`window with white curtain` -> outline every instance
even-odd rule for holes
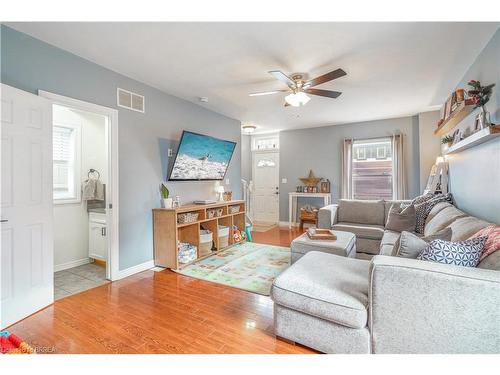
[[[81,183],[79,163],[80,163],[80,127],[76,125],[60,124],[53,125],[53,195],[54,203],[58,204],[65,203],[76,203],[80,202],[80,183]]]
[[[393,177],[392,154],[392,138],[380,138],[378,139],[354,140],[352,147],[352,173],[351,177],[352,185],[352,198],[357,199],[392,199],[393,195],[393,187],[392,183]]]

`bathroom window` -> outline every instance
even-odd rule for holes
[[[54,124],[53,129],[53,198],[55,204],[74,203],[80,202],[80,187],[81,181],[79,164],[80,160],[81,144],[80,127],[76,125],[60,124]]]

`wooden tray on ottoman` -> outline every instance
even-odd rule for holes
[[[337,238],[335,234],[334,234],[332,230],[325,229],[309,228],[306,233],[307,233],[309,239],[314,240],[336,240]]]

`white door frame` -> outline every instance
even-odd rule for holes
[[[259,150],[253,150],[251,151],[252,155],[252,177],[253,187],[255,190],[255,182],[254,178],[255,174],[255,155],[260,154],[271,153],[278,154],[278,179],[277,184],[278,188],[278,192],[281,193],[280,186],[280,177],[279,170],[280,172],[279,153],[279,149],[261,149]],[[280,195],[278,195],[277,208],[277,219],[276,224],[279,224],[280,220]],[[255,204],[254,205],[252,201],[253,212],[255,216]],[[253,194],[252,199],[256,198]]]
[[[112,281],[119,279],[119,188],[119,170],[118,147],[118,111],[114,109],[41,90],[39,90],[38,95],[51,100],[53,104],[57,104],[79,110],[95,113],[106,116],[109,121],[106,131],[106,136],[108,148],[108,182],[106,186],[106,195],[108,207],[106,207],[107,217],[106,216],[107,228],[108,250],[106,268],[106,278]],[[112,208],[109,210],[110,204]]]

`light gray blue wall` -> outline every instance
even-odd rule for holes
[[[406,166],[409,197],[413,197],[419,194],[419,140],[418,116],[408,117],[315,128],[280,132],[280,179],[287,178],[287,184],[280,184],[280,221],[288,221],[288,193],[295,190],[297,185],[301,185],[299,178],[307,175],[311,168],[318,177],[329,178],[331,185],[333,202],[338,199],[341,176],[341,157],[342,143],[345,138],[352,138],[357,139],[389,136],[395,133],[404,133]],[[308,198],[300,201],[298,206],[308,203],[321,206],[322,200]]]
[[[124,269],[152,259],[153,250],[151,209],[160,206],[158,187],[163,175],[159,144],[160,138],[178,140],[183,129],[194,131],[238,142],[226,178],[230,178],[230,186],[235,198],[241,197],[240,173],[241,169],[240,122],[213,112],[126,77],[67,52],[1,25],[1,82],[35,94],[40,89],[113,108],[119,109],[119,139],[120,249],[120,269]],[[197,198],[214,198],[214,182],[169,183],[172,195],[179,195],[184,203]],[[143,114],[116,107],[116,92],[117,86],[145,96],[147,113]]]
[[[252,165],[251,142],[251,136],[243,134],[241,137],[241,156],[242,154],[241,163],[241,177],[249,182],[252,178]]]
[[[492,222],[500,223],[500,139],[498,137],[485,143],[459,153],[448,155],[450,180],[450,188],[457,206],[465,212]],[[500,124],[500,28],[492,38],[456,87],[470,89],[467,83],[470,79],[478,80],[484,85],[492,83],[496,84],[490,100],[486,107],[490,113],[492,123]],[[473,126],[474,118],[478,111],[477,109],[458,126],[461,130]]]

